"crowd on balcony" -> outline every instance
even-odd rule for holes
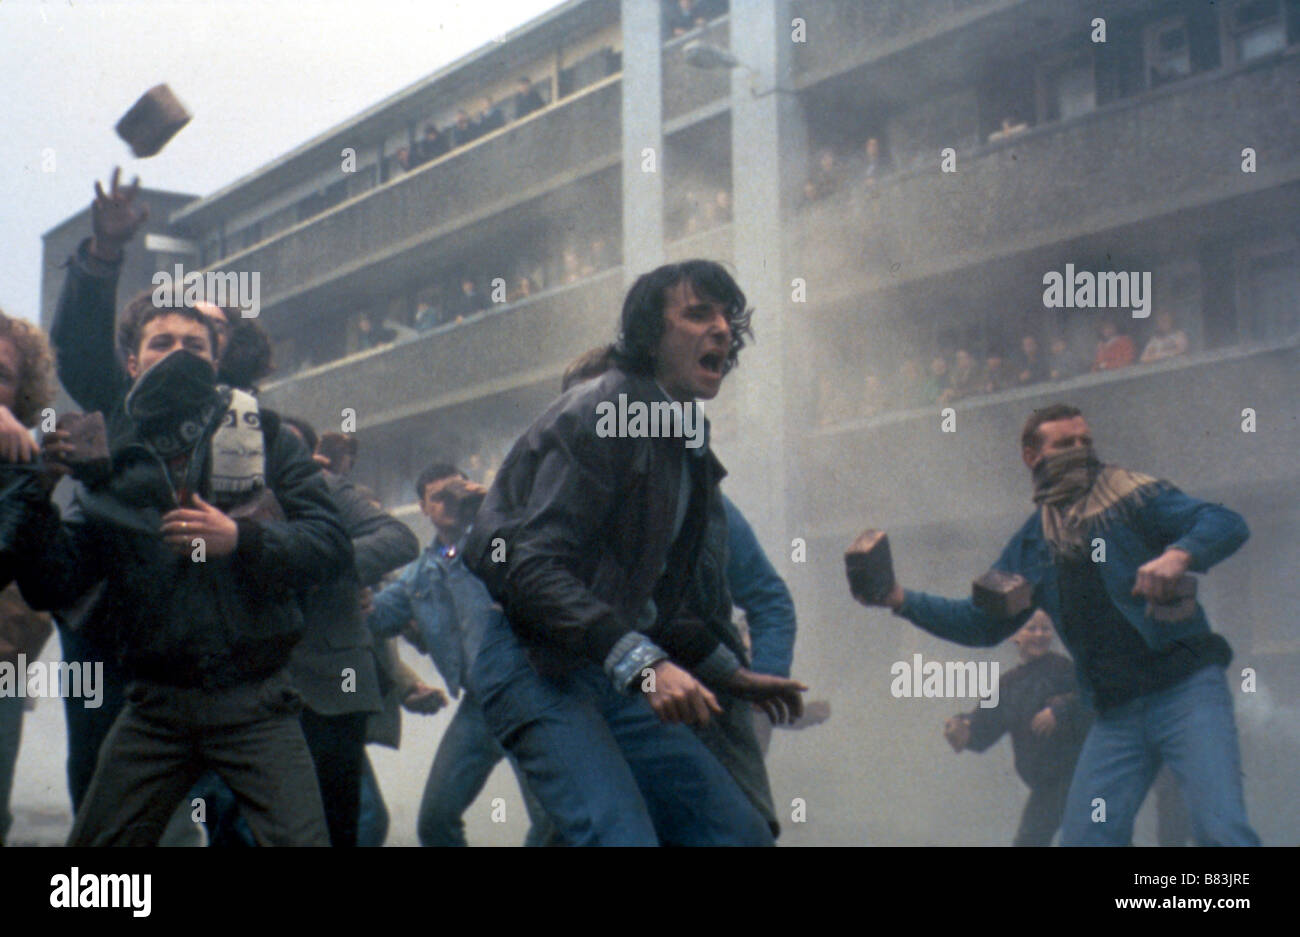
[[[663,16],[663,33],[665,40],[683,35],[703,26],[728,13],[728,0],[662,0]]]
[[[667,235],[670,240],[686,237],[730,223],[732,219],[732,204],[730,190],[723,186],[714,187],[705,185],[682,190],[676,197],[671,199],[668,214]]]
[[[820,148],[814,157],[808,177],[803,186],[803,202],[809,204],[826,199],[840,192],[848,185],[858,183],[871,185],[892,171],[891,161],[882,148],[879,137],[873,135],[867,137],[860,150],[847,152],[829,147]]]
[[[452,124],[441,128],[432,120],[425,122],[421,138],[409,147],[400,147],[395,154],[396,163],[403,171],[409,171],[434,160],[452,150],[467,145],[507,124],[506,107],[485,95],[474,115],[463,108],[459,109]],[[546,102],[542,94],[528,76],[519,78],[509,108],[513,120],[519,120],[545,107]]]
[[[301,338],[284,346],[277,357],[282,363],[280,377],[389,344],[412,340],[441,327],[468,321],[490,308],[512,305],[556,288],[576,284],[619,263],[618,249],[601,234],[582,239],[570,238],[558,251],[544,252],[539,259],[522,250],[503,272],[499,266],[463,267],[439,275],[416,290],[413,303],[396,302],[388,306],[351,312],[346,321],[347,340],[329,352]],[[504,291],[495,290],[493,283],[499,276],[504,282]]]
[[[915,351],[903,355],[893,376],[870,370],[862,376],[859,392],[827,370],[820,373],[816,390],[817,423],[822,426],[920,407],[949,406],[956,402],[1022,387],[1066,380],[1083,374],[1118,370],[1139,364],[1149,364],[1186,354],[1189,349],[1189,338],[1168,309],[1156,313],[1154,327],[1139,356],[1134,338],[1122,330],[1117,320],[1106,318],[1099,323],[1096,344],[1089,350],[1072,343],[1060,334],[1042,339],[1031,331],[1022,335],[1016,349],[1000,339],[978,350],[963,345],[946,350]]]

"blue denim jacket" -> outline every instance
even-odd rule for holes
[[[1194,634],[1210,633],[1210,625],[1199,603],[1193,616],[1178,622],[1156,621],[1146,615],[1146,599],[1131,594],[1139,567],[1173,546],[1186,551],[1191,557],[1190,571],[1204,572],[1236,551],[1250,536],[1243,517],[1225,507],[1191,498],[1166,481],[1159,481],[1138,504],[1091,526],[1085,539],[1089,545],[1097,536],[1105,540],[1105,561],[1097,565],[1110,600],[1152,649],[1160,650]],[[1032,608],[1011,619],[996,619],[980,611],[970,599],[952,600],[905,589],[904,602],[895,612],[935,635],[968,646],[993,646],[1013,634],[1029,617],[1034,606],[1043,608],[1058,624],[1061,620],[1057,570],[1042,530],[1040,514],[1036,511],[1011,539],[993,568],[1024,576],[1034,587]]]
[[[724,495],[722,499],[726,513],[728,536],[727,582],[733,603],[745,611],[751,642],[752,669],[759,673],[788,677],[790,673],[796,633],[796,620],[794,604],[789,590],[764,553],[750,525],[735,505]]]
[[[440,555],[440,545],[434,543],[400,573],[399,578],[374,598],[374,609],[367,622],[377,638],[386,638],[398,634],[410,619],[415,619],[427,650],[453,698],[457,697],[481,645],[489,618],[502,613],[481,581],[464,566],[459,548],[451,558]]]

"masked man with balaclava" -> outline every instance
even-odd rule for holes
[[[1212,631],[1200,603],[1178,596],[1187,571],[1202,573],[1237,550],[1250,534],[1242,517],[1227,508],[1191,498],[1165,480],[1097,461],[1088,424],[1077,408],[1060,404],[1036,411],[1022,429],[1022,459],[1032,472],[1037,508],[993,564],[996,571],[1023,576],[1034,588],[1029,608],[1017,615],[998,618],[969,599],[959,602],[896,586],[870,604],[883,604],[931,634],[969,646],[993,646],[1017,631],[1039,606],[1058,624],[1061,636],[1075,660],[1081,688],[1099,713],[1085,741],[1066,801],[1061,840],[1063,845],[1126,845],[1131,842],[1134,819],[1161,765],[1166,763],[1181,782],[1200,844],[1259,845],[1259,839],[1246,818],[1237,732],[1225,669],[1232,655],[1225,639]]]
[[[33,608],[66,608],[103,579],[95,622],[130,681],[126,705],[110,731],[69,839],[72,845],[154,844],[177,804],[205,769],[215,770],[231,788],[259,844],[325,844],[328,838],[315,774],[297,717],[302,703],[284,668],[304,628],[298,591],[347,573],[352,564],[351,548],[323,478],[301,443],[248,393],[217,384],[213,361],[216,336],[210,320],[190,307],[140,307],[129,317],[127,371],[132,381],[112,443],[112,475],[81,493],[73,515],[63,520],[48,502],[33,506],[24,531],[29,546],[17,578]]]

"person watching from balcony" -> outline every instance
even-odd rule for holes
[[[447,153],[450,149],[450,145],[446,135],[441,132],[434,122],[430,122],[425,125],[422,139],[418,146],[420,163],[430,162]]]
[[[1134,363],[1136,356],[1134,344],[1128,336],[1120,332],[1114,320],[1106,317],[1099,327],[1100,338],[1098,342],[1092,367],[1092,371],[1101,371],[1114,370],[1130,366]]]
[[[505,122],[504,116],[499,107],[495,106],[490,96],[482,99],[481,108],[474,118],[472,126],[476,138],[484,136],[504,126]]]
[[[973,356],[965,348],[958,348],[954,355],[954,363],[949,378],[948,387],[940,395],[939,402],[945,404],[969,397],[982,392],[983,386],[983,378]]]
[[[805,196],[814,201],[826,198],[839,189],[843,180],[842,168],[833,151],[828,148],[824,148],[818,153],[815,165],[809,179],[811,188],[805,187]]]
[[[456,114],[455,121],[451,132],[453,139],[452,146],[457,147],[463,146],[478,138],[478,133],[475,127],[471,122],[468,112],[463,109],[459,109]]]
[[[906,355],[899,364],[894,401],[895,409],[903,410],[934,402],[925,398],[925,378],[921,361],[917,355]]]
[[[575,247],[566,247],[562,255],[562,265],[563,269],[562,280],[563,284],[570,284],[578,282],[582,277],[582,264]]]
[[[1176,329],[1173,313],[1168,310],[1161,310],[1156,313],[1156,325],[1155,332],[1148,341],[1141,355],[1141,362],[1150,363],[1186,354],[1188,350],[1188,337],[1182,329]]]
[[[1014,367],[1005,359],[1000,351],[995,349],[987,355],[982,381],[982,393],[994,393],[1014,387],[1017,382]]]
[[[466,276],[461,279],[459,289],[448,304],[448,314],[452,322],[461,322],[486,308],[487,304],[483,296],[478,292],[475,282],[471,277]]]
[[[1049,379],[1055,381],[1066,379],[1089,372],[1089,365],[1082,353],[1070,347],[1066,337],[1058,335],[1053,338],[1049,345],[1048,365],[1049,371]]]
[[[949,370],[946,357],[942,354],[936,354],[931,359],[927,375],[922,388],[922,402],[927,405],[939,403],[944,399],[950,388]]]
[[[865,142],[861,167],[860,176],[867,184],[874,184],[877,180],[888,172],[888,166],[886,158],[882,155],[879,139],[874,136],[869,136]]]
[[[515,119],[519,120],[545,107],[545,102],[534,86],[530,78],[526,76],[518,79],[516,92],[513,101]]]
[[[409,171],[419,164],[418,159],[413,161],[409,147],[402,146],[395,151],[393,158],[394,163],[404,172]]]
[[[1039,345],[1037,337],[1032,334],[1025,334],[1021,340],[1020,347],[1015,363],[1017,383],[1021,385],[1037,383],[1047,380],[1049,375],[1048,365]]]

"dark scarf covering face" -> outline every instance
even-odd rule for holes
[[[1141,504],[1159,482],[1154,477],[1099,462],[1090,446],[1073,448],[1043,458],[1032,470],[1035,487],[1034,502],[1040,506],[1043,531],[1056,557],[1079,560],[1087,554],[1089,545],[1086,540],[1090,528],[1100,529],[1121,513]]]
[[[171,353],[153,365],[139,377],[125,399],[126,412],[136,426],[139,436],[165,459],[190,451],[213,419],[221,402],[217,389],[215,371],[211,363],[187,350],[181,349]]]

